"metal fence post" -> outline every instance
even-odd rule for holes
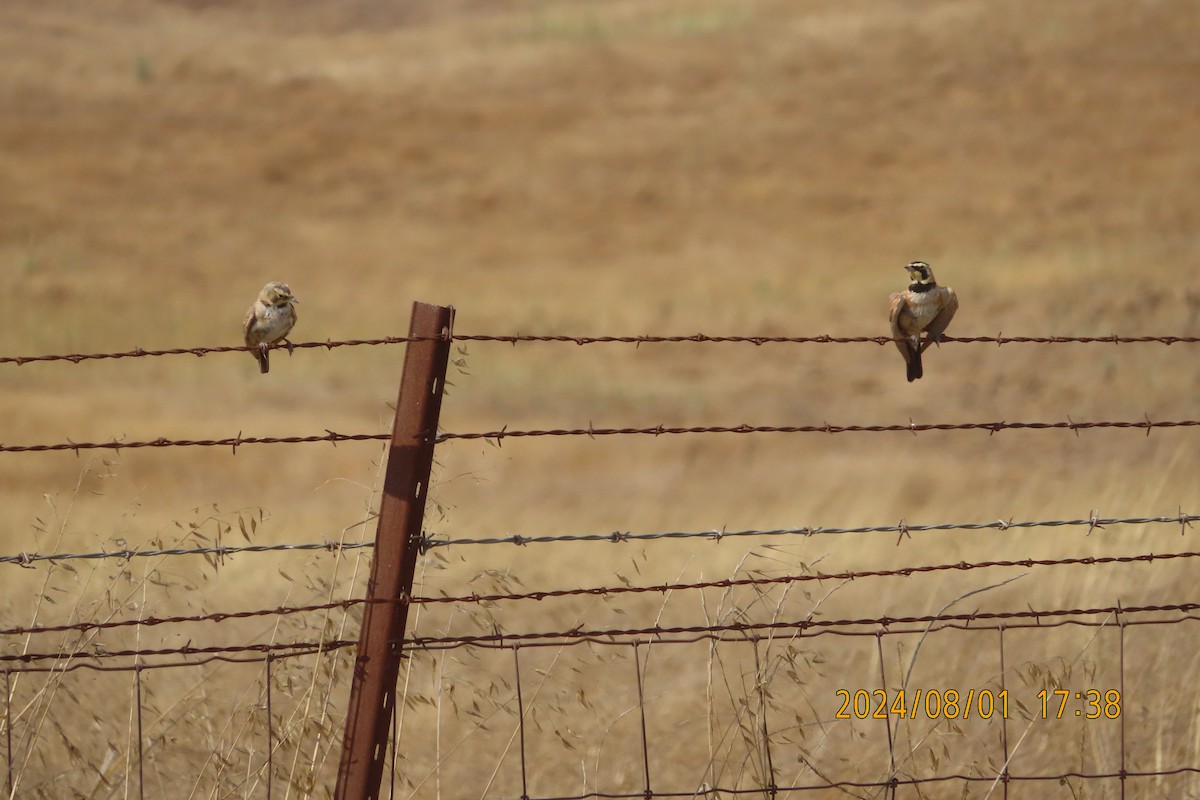
[[[397,679],[408,608],[403,600],[411,591],[420,542],[436,433],[450,349],[454,309],[417,302],[413,309],[406,352],[384,482],[372,568],[354,670],[335,795],[336,800],[375,800],[379,793],[395,699]]]

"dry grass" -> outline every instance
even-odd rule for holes
[[[905,261],[925,257],[963,298],[955,335],[1200,333],[1200,93],[1200,12],[1187,3],[1101,0],[967,4],[941,0],[658,0],[348,3],[20,0],[1,7],[0,304],[5,355],[236,343],[240,314],[266,279],[287,279],[302,300],[298,340],[402,334],[412,299],[455,304],[460,332],[878,334]],[[448,444],[440,449],[430,529],[443,535],[670,530],[1051,518],[1171,514],[1198,508],[1196,432],[696,437]],[[925,381],[907,386],[891,347],[471,345],[442,415],[446,429],[695,424],[1197,418],[1200,396],[1193,346],[945,346],[930,357]],[[4,553],[243,539],[237,520],[255,519],[257,543],[371,536],[380,447],[306,447],[122,452],[103,461],[53,453],[2,457]],[[0,442],[386,431],[403,351],[392,347],[281,356],[266,380],[244,354],[0,368]],[[460,594],[500,580],[543,589],[673,580],[1005,558],[1195,549],[1173,528],[1067,529],[804,540],[770,548],[738,541],[449,549],[425,565],[423,591]],[[0,618],[8,625],[270,607],[361,592],[363,564],[298,553],[215,564],[75,562],[6,571]],[[414,657],[403,724],[403,796],[516,794],[511,653]],[[160,796],[245,797],[264,795],[262,665],[145,673],[147,782]],[[752,652],[699,646],[654,649],[645,665],[658,790],[761,780]],[[534,793],[640,789],[628,652],[531,652],[522,667],[536,724]],[[819,591],[690,595],[421,614],[418,631],[624,626],[632,620],[924,614],[1013,571],[824,585]],[[14,693],[23,796],[125,796],[135,778],[130,674],[20,679]],[[837,685],[872,687],[879,677],[874,645],[815,639],[763,648],[780,781],[880,774],[878,731],[830,724]],[[1200,664],[1169,627],[1131,632],[1126,756],[1141,768],[1197,763],[1194,685]],[[278,664],[276,796],[325,796],[346,688],[332,659]],[[1158,565],[1039,570],[967,602],[988,609],[1192,601],[1187,566]],[[1013,635],[1008,685],[1112,686],[1113,637],[1064,632]],[[1111,769],[1115,751],[1110,728],[1071,723],[1036,725],[1021,746],[1019,770]],[[995,728],[901,730],[910,774],[995,768]],[[347,621],[331,619],[135,631],[101,645],[337,638]],[[911,685],[969,688],[998,680],[992,648],[941,633],[924,641]],[[1012,788],[1009,796],[1116,797],[1116,783]],[[1196,796],[1192,778],[1130,782],[1128,797]],[[907,669],[916,641],[894,641],[885,656],[890,683]],[[4,650],[95,647],[45,636],[4,642]],[[922,797],[986,795],[957,785],[927,788]]]

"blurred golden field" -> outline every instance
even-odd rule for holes
[[[950,336],[1200,335],[1200,5],[1158,0],[502,0],[108,0],[10,0],[0,7],[0,356],[240,344],[242,314],[266,280],[287,280],[301,300],[296,342],[405,335],[412,300],[454,305],[461,334],[886,336],[887,295],[905,285],[904,263],[924,258],[962,300]],[[1134,430],[714,435],[454,441],[439,445],[427,529],[437,537],[759,529],[1179,515],[1200,509],[1200,431]],[[1200,419],[1200,352],[1195,344],[947,344],[927,355],[925,380],[907,385],[896,349],[872,344],[470,344],[457,354],[441,424],[446,431],[548,428]],[[2,554],[371,539],[382,471],[380,442],[43,453],[0,453]],[[277,352],[265,377],[246,353],[0,365],[3,444],[387,432],[404,353],[402,345]],[[634,585],[953,563],[1196,551],[1196,529],[1132,525],[876,535],[436,548],[417,570],[422,595]],[[1147,605],[1197,602],[1190,559],[1139,564],[1009,568],[799,585],[762,592],[713,590],[420,611],[416,634],[630,628],[734,619],[865,618],[959,612]],[[362,596],[367,555],[304,553],[1,565],[3,627],[258,609]],[[397,796],[518,796],[510,653],[449,651],[408,661]],[[1194,622],[1127,632],[1124,723],[1028,722],[1012,769],[1026,773],[1117,772],[1122,734],[1130,771],[1200,767],[1200,667]],[[263,666],[257,664],[148,671],[143,756],[148,796],[266,797]],[[536,676],[533,796],[642,791],[629,653],[567,647],[522,656]],[[20,797],[125,797],[137,789],[131,674],[10,675]],[[658,792],[762,784],[754,745],[734,743],[753,714],[755,666],[745,645],[656,649],[644,669]],[[877,687],[880,656],[871,640],[821,637],[767,650],[780,786],[878,778],[888,767],[878,723],[834,723],[834,686]],[[351,652],[279,666],[273,797],[329,797],[338,756]],[[257,619],[76,634],[5,635],[2,654],[356,637],[358,615]],[[1117,680],[1117,631],[1062,628],[1015,633],[1006,645],[1006,681],[1029,701],[1042,686],[1111,688]],[[933,689],[996,685],[995,643],[949,632],[884,641],[887,678]],[[998,772],[996,727],[927,724],[904,731],[907,776]],[[1005,797],[1198,797],[1200,778],[1188,774],[1142,779],[1012,784]],[[989,784],[950,781],[900,789],[893,797],[989,797]],[[844,789],[796,795],[883,797],[882,789]]]

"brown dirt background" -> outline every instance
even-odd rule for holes
[[[951,335],[1198,335],[1200,322],[1200,5],[1146,0],[955,2],[951,0],[491,0],[422,1],[10,0],[0,8],[0,350],[15,355],[237,344],[242,313],[266,280],[287,280],[302,300],[296,341],[404,335],[413,299],[455,305],[459,333],[880,335],[905,262],[923,257],[962,298]],[[1200,434],[1134,431],[724,436],[453,443],[440,447],[429,529],[442,536],[797,527],[1177,514],[1199,508]],[[442,414],[447,431],[608,426],[1195,419],[1200,412],[1196,345],[946,345],[928,357],[925,380],[908,386],[895,349],[873,345],[469,345]],[[3,552],[65,552],[242,538],[236,521],[256,520],[255,543],[370,538],[380,476],[378,445],[0,455]],[[0,442],[14,443],[385,432],[404,350],[396,346],[276,354],[265,378],[244,354],[0,366]],[[1196,549],[1174,526],[1114,527],[1090,534],[1079,528],[810,540],[448,548],[422,568],[424,592],[459,594],[501,584],[538,589],[951,562]],[[0,615],[9,625],[272,606],[360,593],[366,562],[293,554],[220,563],[4,567]],[[418,630],[597,628],[727,613],[841,616],[926,614],[1020,571],[854,582],[759,598],[725,596],[725,612],[688,598],[594,601],[421,617]],[[429,686],[404,722],[419,740],[438,721],[437,745],[409,747],[403,795],[512,793],[511,704],[498,665],[414,659]],[[73,676],[79,683],[26,680],[23,786],[30,796],[111,796],[130,781],[129,676]],[[253,671],[161,679],[150,769],[160,790],[183,773],[196,796],[256,796],[264,790]],[[564,678],[547,708],[538,794],[641,790],[635,756],[607,751],[630,688],[601,655]],[[1143,628],[1125,723],[1147,746],[1141,766],[1198,765],[1195,687],[1200,668],[1187,625]],[[713,674],[745,681],[744,656],[665,655],[656,700],[663,790],[754,772],[711,738],[724,707],[708,693],[698,739],[680,733]],[[875,780],[878,770],[855,765],[880,731],[832,725],[832,685],[875,686],[878,656],[849,643],[821,641],[809,680],[773,683],[774,700],[822,735],[783,755],[801,785],[819,780],[803,764]],[[1179,561],[1137,566],[1040,569],[968,602],[984,610],[1194,601],[1194,569]],[[1113,639],[1035,632],[1009,655],[1027,685],[1112,685]],[[345,686],[330,683],[331,712],[309,727],[313,692],[296,691],[287,747],[326,755],[275,766],[297,797],[329,792]],[[1061,723],[1025,740],[1026,770],[1112,769],[1113,729]],[[931,689],[995,682],[994,650],[945,634],[925,643],[914,681]],[[913,737],[911,776],[974,769],[994,775],[995,729],[949,733]],[[277,637],[269,623],[153,632],[165,645]],[[1200,788],[1189,777],[1132,781],[1132,797],[1194,797]],[[986,785],[927,786],[923,796],[985,796]],[[508,717],[482,728],[469,709],[482,696]],[[7,636],[5,652],[81,644]],[[1034,784],[1028,797],[1073,796],[1082,787]],[[99,698],[85,713],[47,688]],[[1085,784],[1091,796],[1116,796],[1112,781]],[[897,670],[916,642],[904,641],[887,667]],[[93,729],[88,750],[62,731]],[[133,641],[87,636],[87,648]]]

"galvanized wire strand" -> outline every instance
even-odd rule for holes
[[[28,568],[37,562],[48,561],[116,559],[127,560],[142,557],[190,556],[196,555],[211,556],[221,559],[241,553],[255,553],[301,551],[324,551],[332,553],[375,547],[373,541],[343,543],[330,541],[319,543],[226,546],[218,545],[190,548],[124,549],[112,551],[43,554],[22,552],[18,554],[0,556],[0,564],[9,563]]]
[[[554,534],[543,536],[525,536],[518,534],[467,539],[435,539],[427,534],[421,544],[422,553],[437,547],[480,545],[545,545],[552,542],[625,542],[667,539],[705,539],[715,541],[753,536],[820,536],[866,534],[895,534],[902,537],[926,531],[955,530],[1007,530],[1011,528],[1087,528],[1087,533],[1113,525],[1179,524],[1181,537],[1200,517],[1181,511],[1175,517],[1100,517],[1097,512],[1085,519],[1035,519],[1031,521],[957,522],[926,524],[867,525],[857,528],[834,528],[818,527],[733,530],[660,531],[656,533],[633,533],[619,530],[609,534]],[[141,557],[174,557],[178,555],[209,555],[221,559],[240,553],[265,553],[319,551],[338,553],[374,547],[374,542],[337,542],[328,541],[278,545],[256,545],[127,549],[86,553],[18,553],[14,555],[0,555],[0,563],[28,567],[42,561],[113,559],[128,560]],[[1060,564],[1065,561],[1024,559],[1019,561],[996,561],[989,566],[1026,566]],[[963,569],[959,564],[946,567],[907,567],[907,572],[926,572],[937,569]],[[1189,554],[1134,556],[1134,559],[1183,558]],[[1103,563],[1099,559],[1079,559],[1080,564]],[[866,573],[854,573],[849,577],[862,577]]]
[[[888,344],[896,340],[889,336],[834,336],[825,334],[804,336],[716,335],[699,333],[687,335],[609,335],[594,336],[517,334],[513,335],[451,334],[451,340],[463,342],[531,343],[567,343],[579,345],[614,343],[636,345],[666,343],[746,343],[758,346],[766,344]],[[1102,336],[997,336],[956,337],[943,335],[940,343],[1031,344],[1123,344],[1150,343],[1167,345],[1200,342],[1200,336],[1128,336],[1113,334]],[[149,349],[138,347],[126,351],[95,353],[51,354],[24,356],[0,356],[0,363],[21,365],[38,362],[66,362],[78,364],[84,361],[186,355],[201,357],[210,354],[248,351],[244,345],[229,346],[202,346],[183,348]],[[430,337],[383,337],[368,339],[334,340],[292,343],[291,349],[334,349],[348,347],[402,344],[414,341],[427,341]],[[272,345],[270,349],[287,349],[288,345]]]
[[[719,541],[726,538],[836,535],[889,533],[907,536],[914,532],[993,529],[1003,531],[1014,528],[1062,527],[1087,527],[1089,532],[1110,525],[1143,525],[1155,523],[1179,524],[1181,536],[1193,522],[1200,521],[1200,515],[1185,514],[1182,510],[1175,516],[1111,518],[1094,515],[1086,519],[1022,521],[1000,520],[982,523],[963,523],[909,524],[902,520],[898,524],[855,527],[834,527],[812,526],[774,529],[753,529],[729,531],[724,529],[700,531],[644,532],[615,531],[610,533],[531,535],[509,534],[504,536],[471,538],[435,538],[427,536],[423,544],[424,549],[456,545],[476,545],[509,544],[521,545],[586,541],[616,543],[635,541],[667,539],[704,539]]]
[[[705,640],[749,640],[753,634],[783,630],[793,631],[796,636],[809,637],[825,633],[848,636],[868,636],[921,633],[954,628],[977,631],[994,629],[987,623],[1002,622],[1006,629],[1025,627],[1042,628],[1076,625],[1086,627],[1114,626],[1112,619],[1088,620],[1078,617],[1123,615],[1121,624],[1175,624],[1186,621],[1200,621],[1200,617],[1190,613],[1200,609],[1200,602],[1129,607],[1119,606],[1087,608],[940,614],[829,620],[807,618],[798,620],[755,623],[737,623],[685,626],[597,629],[578,628],[564,631],[470,634],[455,636],[405,638],[403,647],[427,650],[453,649],[461,647],[507,648],[519,643],[522,647],[541,646],[563,646],[580,643],[627,645],[631,639],[681,643]],[[1125,615],[1176,611],[1180,615],[1169,619],[1130,620]]]
[[[774,426],[757,426],[753,425],[674,427],[661,424],[653,427],[598,428],[590,425],[586,428],[514,430],[503,429],[484,432],[446,432],[437,434],[434,440],[439,443],[452,440],[489,440],[498,443],[505,439],[564,436],[585,437],[635,435],[660,436],[664,435],[732,433],[737,434],[762,433],[874,433],[982,430],[993,434],[1003,430],[1044,430],[1065,429],[1077,433],[1081,430],[1109,428],[1116,429],[1140,429],[1148,432],[1157,428],[1199,427],[1200,420],[1152,421],[1148,417],[1135,421],[1092,421],[1076,422],[1070,419],[1063,422],[1009,422],[1005,421],[954,423],[918,423],[879,425],[834,425],[826,422],[820,425]]]

